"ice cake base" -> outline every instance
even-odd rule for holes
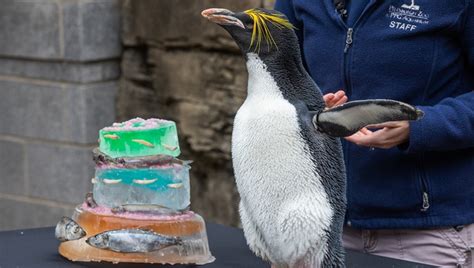
[[[206,231],[205,223],[202,217],[191,211],[178,216],[153,216],[128,213],[120,215],[114,215],[109,211],[105,210],[89,209],[83,205],[77,207],[72,218],[86,231],[87,235],[79,240],[69,241],[61,243],[59,247],[59,253],[64,257],[72,261],[88,262],[92,261],[96,262],[105,261],[115,263],[148,263],[171,264],[196,264],[200,265],[209,263],[215,260],[211,254],[209,249]],[[106,231],[122,229],[136,229],[136,228],[153,231],[160,234],[180,237],[183,241],[182,245],[171,246],[157,251],[145,253],[120,253],[93,247],[86,243],[87,238]]]

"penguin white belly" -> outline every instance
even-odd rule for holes
[[[284,98],[275,81],[262,61],[254,54],[249,54],[247,64],[249,74],[248,97],[237,113],[234,123],[232,142],[233,163],[237,185],[241,198],[241,204],[246,213],[247,223],[243,225],[246,237],[251,247],[263,252],[276,262],[284,260],[301,258],[310,250],[316,247],[319,255],[325,255],[326,233],[331,223],[333,212],[319,175],[316,171],[316,163],[313,162],[308,145],[301,134],[296,108]],[[258,236],[265,241],[254,242],[257,238],[251,236]]]

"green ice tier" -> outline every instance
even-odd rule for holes
[[[180,154],[176,125],[173,121],[162,120],[158,119],[151,119],[145,120],[140,118],[136,118],[122,123],[114,123],[111,127],[107,127],[100,130],[99,135],[99,148],[101,152],[113,158],[120,157],[133,157],[155,155],[161,154],[176,157]]]

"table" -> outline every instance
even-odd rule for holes
[[[57,252],[59,242],[55,239],[53,226],[47,228],[31,229],[0,232],[0,268],[19,268],[42,267],[49,268],[64,267],[68,268],[81,267],[108,268],[126,268],[165,267],[169,268],[194,267],[199,267],[194,265],[186,266],[181,265],[169,266],[127,264],[116,265],[107,263],[73,263],[60,256]],[[207,268],[231,268],[268,267],[270,266],[254,256],[247,246],[243,235],[242,230],[216,224],[208,223],[207,228],[210,244],[211,251],[216,258],[216,262],[200,267]],[[348,251],[346,266],[351,267],[370,268],[374,267],[421,268],[429,266],[405,262],[386,258]]]

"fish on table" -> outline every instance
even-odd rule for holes
[[[109,250],[122,253],[144,253],[156,251],[172,246],[177,246],[182,245],[182,239],[178,237],[162,235],[155,232],[138,229],[121,229],[119,230],[114,230],[108,231],[89,237],[86,241],[88,244],[96,248]]]
[[[81,239],[82,237],[86,236],[86,233],[83,228],[72,219],[68,217],[63,217],[57,224],[55,230],[55,235],[58,240],[62,242]]]
[[[157,215],[172,215],[170,216],[178,215],[182,214],[190,210],[189,206],[184,209],[178,210],[173,209],[165,206],[159,205],[153,204],[155,205],[145,204],[124,204],[119,206],[118,206],[111,209],[112,213],[116,214],[129,212],[130,213],[141,213]]]

